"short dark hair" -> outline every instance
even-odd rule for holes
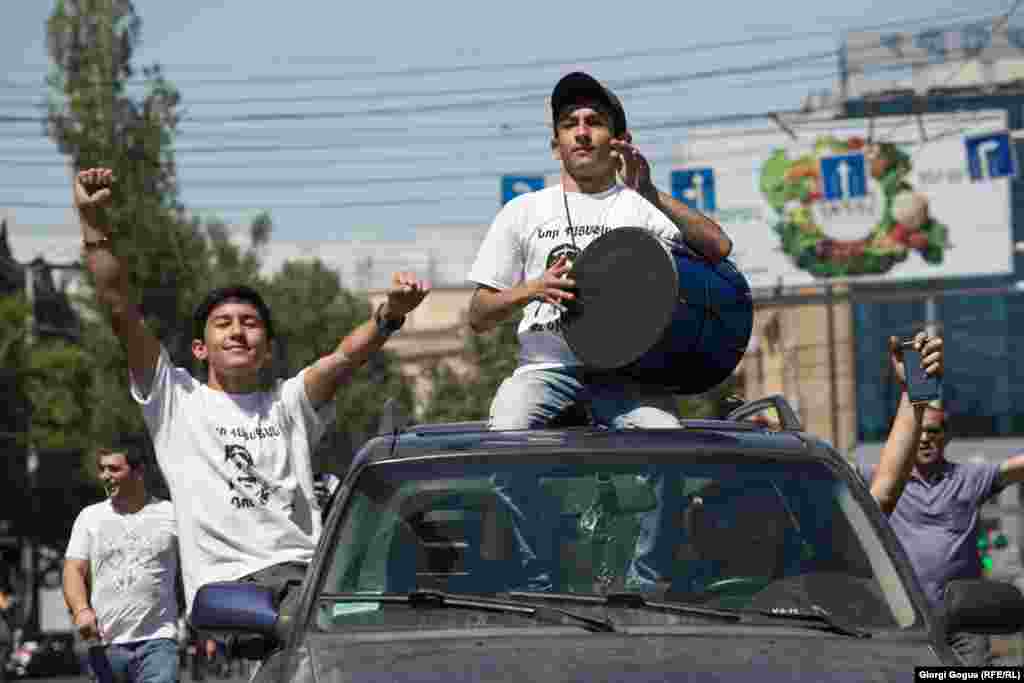
[[[271,339],[274,337],[274,329],[269,307],[257,291],[245,285],[236,284],[215,289],[209,292],[195,310],[193,318],[193,339],[204,339],[205,327],[210,314],[220,304],[231,301],[238,301],[251,304],[256,307],[267,331],[267,337]]]
[[[144,467],[146,463],[144,454],[138,449],[131,447],[122,447],[101,447],[96,449],[95,454],[95,460],[98,467],[100,463],[100,460],[104,457],[115,455],[123,455],[127,464],[133,469]]]

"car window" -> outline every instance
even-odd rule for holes
[[[588,595],[637,592],[653,599],[729,609],[790,610],[820,606],[854,624],[877,629],[920,627],[920,616],[859,498],[853,495],[847,483],[821,462],[802,460],[790,462],[733,455],[665,458],[634,453],[627,458],[595,453],[592,457],[518,456],[370,465],[357,478],[334,538],[324,546],[331,556],[320,595],[398,593],[425,590],[500,597],[516,590]],[[382,628],[395,617],[375,603],[326,600],[317,619],[323,629],[355,624]],[[652,581],[643,559],[653,532],[662,534],[659,578]],[[659,494],[666,504],[658,510]]]

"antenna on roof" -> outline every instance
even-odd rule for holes
[[[408,417],[400,402],[393,398],[389,398],[383,406],[379,417],[377,435],[387,435],[396,434],[402,431],[409,423]]]

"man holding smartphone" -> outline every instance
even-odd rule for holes
[[[981,505],[1008,485],[1024,481],[1024,455],[1014,456],[1001,463],[954,463],[945,459],[944,451],[948,441],[949,418],[929,384],[931,379],[941,376],[941,339],[921,333],[906,347],[894,338],[890,338],[890,356],[897,379],[903,387],[899,409],[885,447],[900,448],[900,471],[886,483],[877,467],[858,463],[858,469],[873,491],[884,486],[890,493],[880,502],[904,548],[932,607],[941,613],[945,588],[950,580],[982,578],[982,569],[976,547],[977,529]],[[984,666],[991,661],[988,636],[950,631],[947,641],[966,666]]]

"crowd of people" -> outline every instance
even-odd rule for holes
[[[126,353],[131,392],[142,413],[171,500],[158,500],[145,489],[147,463],[135,448],[115,444],[96,453],[96,464],[108,498],[80,511],[69,540],[63,575],[64,595],[74,628],[90,645],[90,665],[98,677],[143,683],[172,683],[179,678],[178,620],[189,612],[199,587],[218,580],[252,581],[273,588],[280,614],[289,616],[321,532],[325,492],[338,482],[314,481],[310,455],[333,421],[335,396],[366,361],[387,342],[430,292],[431,284],[408,272],[394,273],[386,298],[369,320],[348,333],[331,352],[269,388],[260,384],[261,370],[270,360],[275,339],[272,312],[258,292],[243,284],[213,290],[198,304],[192,323],[192,355],[206,369],[204,382],[177,365],[144,321],[117,246],[132,226],[113,230],[106,214],[118,191],[113,169],[93,168],[77,173],[73,200],[81,223],[83,260],[95,283],[95,294]],[[733,242],[713,220],[656,188],[647,158],[633,142],[621,100],[590,75],[575,72],[561,79],[553,90],[551,151],[562,167],[559,184],[511,200],[496,216],[467,278],[477,286],[469,303],[469,326],[479,334],[519,314],[520,366],[498,388],[488,420],[492,429],[528,429],[545,426],[572,404],[586,400],[596,422],[615,428],[671,428],[680,425],[671,397],[627,384],[590,382],[561,334],[559,320],[573,297],[572,261],[598,236],[622,226],[642,227],[715,263],[730,256]],[[948,580],[982,575],[972,546],[981,502],[1001,488],[1024,479],[1024,455],[997,466],[956,465],[942,458],[950,423],[941,406],[912,405],[904,391],[878,466],[861,468],[866,484],[904,544],[936,610]],[[659,505],[645,517],[629,575],[640,588],[663,575],[676,504],[663,482],[652,481]],[[942,339],[919,334],[914,341],[927,374],[942,375]],[[987,643],[965,634],[950,634],[950,642],[967,664],[984,662]],[[527,579],[535,587],[544,585],[551,568],[526,543]],[[275,644],[266,639],[232,642],[230,655],[257,659]],[[498,482],[503,496],[515,508],[529,482]],[[902,349],[893,343],[890,356],[898,381],[905,382]],[[523,508],[523,526],[539,525]],[[179,574],[184,595],[175,594]]]

